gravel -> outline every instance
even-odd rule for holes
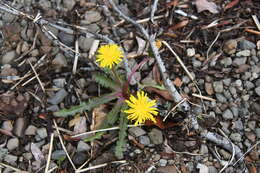
[[[17,148],[18,148],[19,144],[19,139],[17,138],[12,138],[8,140],[7,145],[8,150],[11,151]]]
[[[132,136],[137,137],[142,136],[146,134],[146,130],[145,132],[142,128],[138,127],[131,127],[128,131]]]
[[[85,152],[90,150],[92,148],[89,146],[90,145],[82,141],[79,141],[77,147],[77,152]]]
[[[246,40],[241,40],[238,44],[238,48],[244,50],[252,49],[256,48],[256,46],[253,42]]]
[[[3,65],[6,64],[10,64],[16,57],[16,52],[14,51],[10,51],[6,53],[5,53],[1,59],[1,61]]]
[[[238,133],[233,133],[230,135],[230,139],[235,142],[241,142],[242,138],[242,136]]]
[[[153,128],[148,134],[148,135],[150,138],[152,143],[156,145],[164,143],[163,142],[163,136],[161,131],[157,129]]]
[[[250,50],[242,50],[244,51],[240,51],[236,53],[236,56],[241,57],[241,56],[245,56],[246,57],[251,55],[251,54]]]
[[[260,95],[260,86],[255,88],[255,92],[259,97]]]
[[[57,93],[56,92],[54,96],[49,99],[48,98],[48,102],[54,105],[61,103],[68,94],[66,90],[64,89],[59,90]]]
[[[213,82],[213,87],[215,92],[218,93],[222,93],[223,91],[224,86],[223,88],[223,82],[221,81],[215,81],[217,82]]]
[[[233,114],[231,110],[229,109],[225,110],[222,115],[222,116],[225,120],[229,120],[233,119]]]
[[[37,130],[37,128],[33,125],[29,125],[25,131],[25,135],[35,135]]]
[[[147,136],[140,136],[139,138],[139,142],[145,146],[151,145],[150,144],[150,138]]]
[[[48,136],[46,128],[38,128],[36,131],[37,135],[42,139],[46,138]]]

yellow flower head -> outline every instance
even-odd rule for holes
[[[135,125],[141,124],[143,123],[147,120],[152,120],[150,121],[156,122],[155,118],[153,117],[156,116],[158,114],[158,110],[155,106],[156,104],[156,100],[150,100],[147,96],[143,91],[137,92],[137,97],[131,95],[129,100],[126,100],[126,102],[130,108],[129,109],[124,111],[125,113],[129,114],[127,118],[130,120],[134,120],[135,122],[134,126]]]
[[[111,69],[113,65],[117,64],[122,61],[123,53],[121,49],[118,45],[114,44],[110,44],[102,46],[98,49],[98,55],[95,57],[97,58],[96,60],[100,65],[102,67],[107,67]]]

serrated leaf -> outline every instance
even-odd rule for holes
[[[92,141],[97,139],[101,139],[101,137],[106,133],[104,132],[97,132],[95,135],[88,137],[85,139],[83,140],[86,142],[92,142]]]
[[[104,104],[113,100],[116,98],[115,93],[114,93],[100,97],[92,99],[91,98],[88,102],[84,102],[79,105],[75,106],[70,107],[72,108],[67,109],[63,109],[59,111],[52,113],[57,117],[63,117],[72,116],[76,114],[76,113],[80,113],[84,111],[89,111],[95,107],[100,106],[98,105]]]
[[[128,120],[126,114],[123,112],[121,112],[120,117],[120,123],[119,128],[120,126],[119,134],[119,138],[116,144],[115,153],[116,157],[119,159],[123,159],[123,154],[124,148],[126,144],[127,128],[127,124]]]
[[[113,90],[118,90],[119,88],[118,84],[112,80],[112,79],[103,74],[99,73],[95,74],[94,73],[93,79],[94,77],[94,80],[102,86],[106,88],[109,88]]]

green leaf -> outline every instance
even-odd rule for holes
[[[113,90],[118,90],[119,88],[118,84],[112,80],[112,79],[105,75],[100,73],[96,73],[98,74],[94,74],[93,79],[94,77],[94,80],[102,86],[106,88],[109,88]]]
[[[126,139],[125,139],[127,135],[127,124],[128,120],[126,114],[123,112],[121,112],[120,117],[120,126],[119,124],[120,129],[119,134],[119,138],[116,144],[115,153],[116,157],[119,159],[123,159],[123,154],[124,148],[126,144]]]
[[[96,97],[98,98],[91,99],[87,102],[84,102],[79,105],[71,107],[72,108],[67,109],[63,109],[59,111],[52,113],[57,117],[63,117],[72,116],[76,114],[76,113],[80,113],[84,111],[89,111],[94,108],[102,104],[104,104],[113,100],[116,98],[115,93],[114,93],[100,97]]]
[[[88,137],[85,139],[83,140],[86,142],[92,142],[92,141],[97,139],[101,139],[101,137],[106,133],[104,132],[97,132],[95,135]]]

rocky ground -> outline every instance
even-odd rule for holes
[[[52,115],[53,112],[76,105],[93,97],[108,92],[97,84],[92,78],[93,73],[101,70],[94,61],[95,45],[106,43],[106,36],[123,46],[131,69],[149,55],[144,36],[136,27],[119,18],[108,1],[96,0],[16,0],[14,1],[0,1],[0,62],[1,68],[0,95],[0,162],[2,172],[44,172],[47,164],[52,172],[75,172],[71,163],[77,168],[89,168],[85,172],[140,172],[173,173],[177,172],[188,173],[216,173],[220,171],[227,173],[249,172],[254,173],[260,172],[260,149],[259,145],[260,133],[259,119],[260,111],[260,32],[251,15],[260,18],[260,3],[252,0],[239,1],[215,0],[211,2],[199,0],[193,2],[185,0],[159,1],[153,24],[149,19],[153,1],[122,0],[116,3],[125,14],[140,22],[151,33],[156,33],[156,39],[166,41],[181,58],[185,66],[196,82],[192,81],[170,50],[163,44],[159,50],[170,78],[182,96],[189,100],[192,114],[199,123],[200,129],[194,129],[186,112],[177,109],[171,110],[176,104],[170,96],[168,90],[161,90],[153,86],[163,83],[155,59],[151,58],[135,75],[136,82],[133,82],[132,88],[144,88],[158,103],[161,118],[170,113],[165,125],[133,127],[128,129],[128,142],[125,149],[123,160],[118,160],[113,153],[117,139],[117,130],[108,131],[101,139],[90,142],[71,138],[71,136],[92,130],[94,114],[105,114],[101,106],[92,111],[65,118],[57,118]],[[206,131],[215,133],[225,137],[231,143],[239,147],[244,155],[242,162],[235,163],[239,158],[232,158],[235,152],[208,140],[200,135]],[[73,71],[75,56],[73,52],[77,41],[80,55],[77,68]],[[5,3],[24,13],[5,10],[10,8]],[[183,10],[188,16],[180,15],[176,10]],[[51,159],[47,159],[50,148],[52,144]],[[49,21],[50,23],[36,23],[41,20]],[[34,18],[38,14],[42,15],[38,21]],[[70,156],[71,160],[67,157],[64,147]],[[200,91],[203,98],[196,96]],[[231,157],[233,162],[228,164]],[[216,25],[209,25],[216,21]],[[80,29],[76,25],[85,28]],[[101,168],[92,167],[97,165]]]

